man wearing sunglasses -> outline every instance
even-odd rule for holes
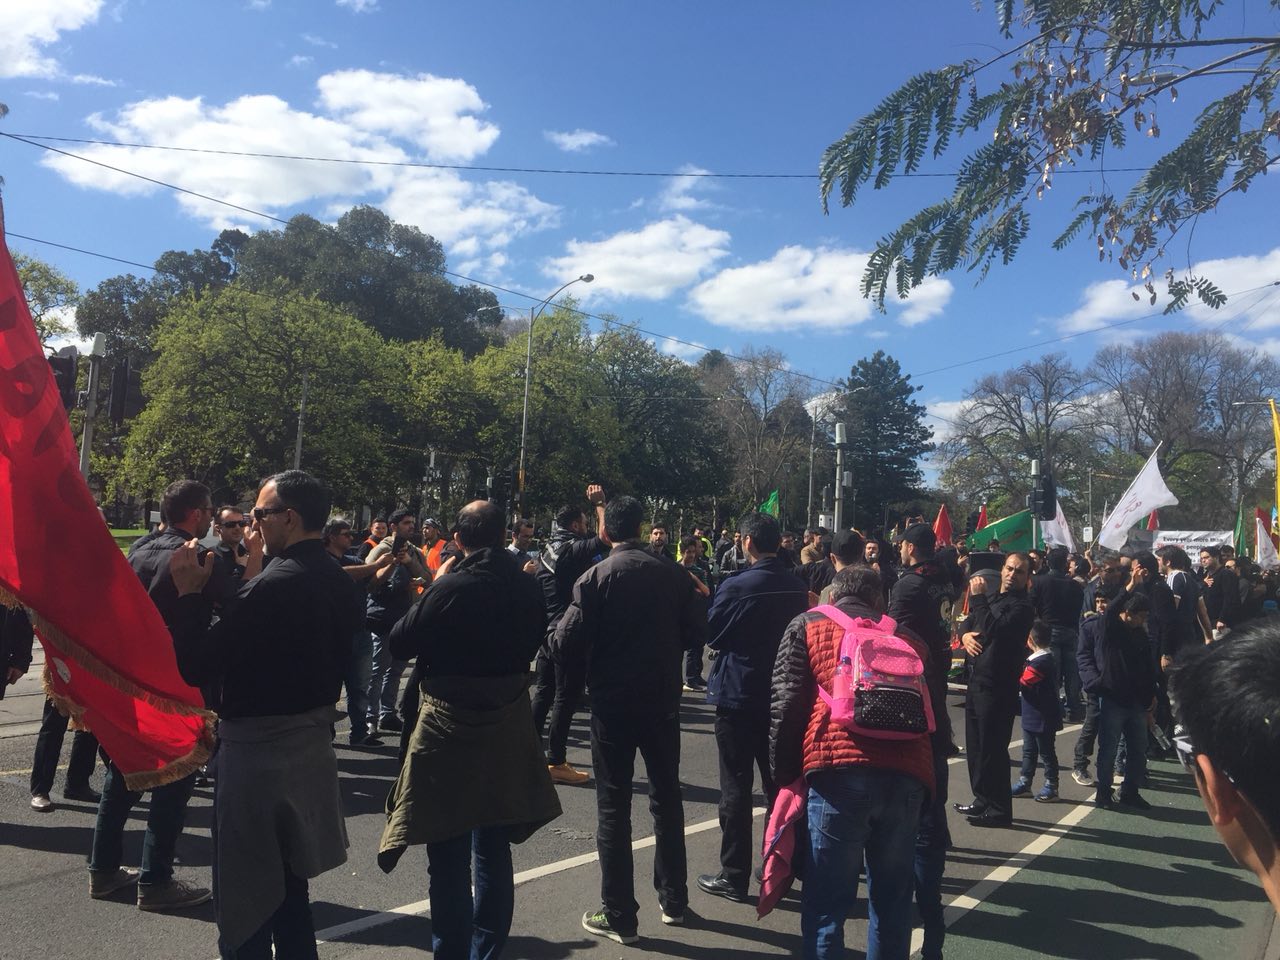
[[[1280,629],[1268,623],[1233,634],[1230,642],[1195,646],[1179,652],[1169,679],[1169,690],[1178,722],[1174,743],[1181,763],[1194,777],[1209,818],[1236,862],[1255,872],[1275,910],[1280,914],[1280,758]]]
[[[238,581],[244,578],[245,568],[245,561],[248,551],[244,544],[244,533],[250,522],[236,505],[224,505],[216,511],[213,526],[214,533],[220,540],[213,550],[224,562],[233,579]]]

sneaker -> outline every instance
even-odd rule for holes
[[[1054,801],[1058,799],[1058,794],[1055,786],[1046,783],[1039,794],[1036,794],[1035,801],[1045,803]]]
[[[606,913],[602,910],[596,911],[589,910],[583,915],[581,923],[583,929],[592,934],[606,938],[623,945],[635,944],[639,939],[637,932],[624,933],[613,928]]]
[[[165,911],[197,906],[209,901],[212,895],[211,890],[191,885],[182,880],[172,879],[166,882],[157,884],[139,885],[137,904],[139,909],[145,911]]]
[[[108,870],[90,871],[90,894],[92,899],[103,899],[110,896],[119,890],[136,882],[139,876],[139,870],[130,868],[118,868],[114,870]]]
[[[1019,780],[1011,787],[1011,796],[1015,798],[1031,796],[1031,786],[1028,780]]]
[[[1123,805],[1139,810],[1145,811],[1151,809],[1151,804],[1136,792],[1130,794],[1126,794],[1122,792],[1118,798],[1118,802]]]
[[[701,677],[688,679],[684,682],[683,687],[684,691],[689,692],[705,692],[707,689],[707,683]]]
[[[30,804],[31,809],[42,813],[54,810],[54,804],[47,794],[36,794],[31,797]]]
[[[393,714],[389,714],[379,719],[378,726],[381,730],[399,733],[403,730],[403,724],[399,717]]]
[[[1073,780],[1078,784],[1082,786],[1090,787],[1095,785],[1095,781],[1089,772],[1088,766],[1073,770],[1071,775]]]
[[[686,915],[684,910],[670,912],[664,907],[661,912],[661,922],[666,925],[671,926],[683,926],[686,921]]]
[[[589,780],[589,774],[577,770],[566,762],[558,764],[548,764],[548,771],[554,784],[579,785]]]

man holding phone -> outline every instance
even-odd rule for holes
[[[387,518],[391,534],[369,553],[364,562],[372,565],[388,552],[395,558],[392,564],[379,569],[371,582],[367,606],[366,623],[373,637],[373,662],[369,696],[371,727],[376,712],[378,728],[393,732],[401,732],[403,725],[396,711],[401,679],[409,664],[393,659],[387,640],[391,630],[412,605],[415,579],[430,583],[432,576],[423,561],[422,556],[410,540],[417,526],[412,512],[401,508]]]

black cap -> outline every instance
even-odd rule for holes
[[[831,545],[830,554],[840,560],[842,564],[847,565],[861,562],[864,556],[865,542],[861,535],[851,530],[839,530],[833,535]]]
[[[922,559],[930,558],[934,555],[936,548],[936,537],[932,528],[927,523],[917,523],[909,526],[902,532],[900,540],[914,545]]]
[[[439,531],[444,529],[438,521],[430,517],[428,517],[423,519],[421,526],[423,527],[430,526]]]

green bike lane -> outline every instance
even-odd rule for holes
[[[977,838],[959,831],[947,863],[951,877],[983,875],[975,884],[967,879],[948,892],[947,960],[998,960],[1035,957],[1098,960],[1183,960],[1275,958],[1280,955],[1280,940],[1271,943],[1274,913],[1252,874],[1234,864],[1209,823],[1193,781],[1175,761],[1150,763],[1149,783],[1142,793],[1152,804],[1150,812],[1097,808],[1083,799],[1091,792],[1066,781],[1068,800],[1050,805],[1020,799],[1015,807],[1015,827],[1004,840],[1010,853],[965,845]]]

